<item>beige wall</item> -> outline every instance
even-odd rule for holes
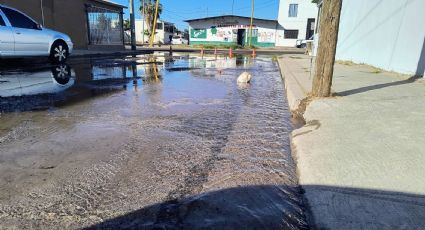
[[[65,33],[70,36],[74,43],[76,49],[88,49],[87,18],[85,8],[85,4],[91,4],[100,7],[117,11],[122,11],[122,9],[98,2],[94,0],[42,0],[43,4],[45,28],[50,28]],[[0,0],[0,3],[17,9],[25,13],[41,24],[42,23],[41,0]]]

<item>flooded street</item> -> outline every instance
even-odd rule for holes
[[[254,59],[243,55],[232,59],[225,57],[197,57],[192,54],[175,54],[171,57],[163,54],[145,56],[71,60],[68,65],[53,67],[32,67],[23,71],[19,68],[0,70],[0,229],[203,229],[307,229],[294,161],[291,156],[289,135],[293,128],[278,67],[268,55]],[[251,84],[237,84],[236,79],[244,70],[253,74]]]

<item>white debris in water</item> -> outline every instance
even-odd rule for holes
[[[251,80],[252,76],[251,74],[247,72],[244,72],[238,77],[237,82],[240,83],[249,83]]]

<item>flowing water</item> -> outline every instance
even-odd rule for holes
[[[232,59],[225,57],[202,57],[176,54],[172,56],[159,54],[155,55],[87,60],[81,59],[72,61],[66,66],[27,69],[3,70],[0,76],[0,216],[0,229],[6,228],[125,229],[307,229],[294,163],[291,156],[289,135],[293,127],[291,122],[282,82],[277,65],[267,56],[255,58],[240,56]],[[251,84],[237,84],[236,79],[244,70],[253,74]]]

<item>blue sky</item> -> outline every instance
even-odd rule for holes
[[[214,16],[232,13],[232,0],[159,0],[163,5],[163,12],[161,16],[163,20],[175,23],[179,29],[183,29],[187,28],[187,24],[183,20],[207,16]],[[255,0],[256,11],[255,12],[255,17],[269,19],[277,19],[278,12],[279,0]],[[250,16],[251,12],[251,0],[234,0],[234,14],[244,16]],[[111,0],[114,2],[128,6],[129,0]],[[136,8],[138,10],[140,4],[140,0],[135,0]],[[129,18],[128,8],[125,12],[125,18]],[[136,13],[136,17],[140,18],[140,14]]]

